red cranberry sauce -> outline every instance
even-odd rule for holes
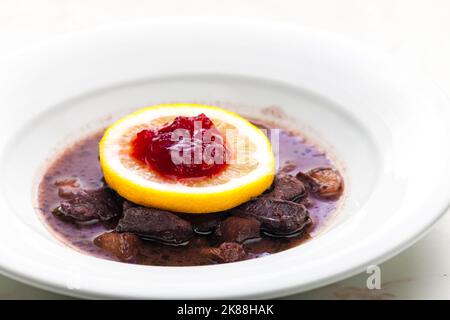
[[[190,117],[182,116],[178,116],[171,122],[158,129],[146,129],[139,132],[132,141],[132,147],[131,156],[136,159],[144,163],[152,170],[163,176],[177,179],[203,177],[210,177],[220,172],[226,168],[226,161],[229,150],[227,148],[224,137],[204,113]]]

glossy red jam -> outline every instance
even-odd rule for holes
[[[209,118],[204,113],[193,117],[178,116],[171,122],[158,129],[140,131],[135,137],[132,142],[132,157],[148,165],[150,169],[164,176],[178,179],[200,177],[209,177],[222,171],[227,166],[226,162],[228,151],[224,137],[217,129]]]

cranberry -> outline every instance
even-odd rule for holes
[[[224,137],[215,127],[212,121],[205,114],[201,114],[193,117],[179,116],[171,122],[158,129],[150,130],[146,129],[139,132],[132,141],[132,157],[144,163],[152,170],[163,176],[177,179],[199,177],[209,177],[220,172],[226,168],[226,161],[229,151],[226,146]]]

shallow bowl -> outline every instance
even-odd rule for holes
[[[420,76],[375,49],[355,43],[342,37],[291,26],[258,22],[193,20],[160,20],[105,28],[64,37],[7,58],[0,61],[0,220],[3,226],[0,236],[0,271],[7,276],[45,289],[80,297],[99,298],[264,298],[280,296],[315,288],[361,272],[368,266],[386,260],[412,244],[441,216],[448,204],[450,151],[449,104],[442,94]],[[301,246],[266,257],[237,263],[196,267],[161,267],[126,264],[94,258],[75,251],[56,240],[43,225],[36,212],[36,187],[43,169],[53,157],[71,142],[138,108],[165,102],[198,102],[218,105],[232,109],[246,116],[271,119],[302,132],[328,150],[341,165],[346,179],[346,196],[343,207],[329,224],[311,240]]]

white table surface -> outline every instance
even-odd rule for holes
[[[195,16],[257,18],[278,21],[287,21],[314,28],[345,34],[349,37],[378,46],[389,52],[397,58],[422,69],[450,97],[450,0],[324,0],[307,1],[295,0],[86,0],[0,0],[0,56],[24,49],[28,46],[71,32],[113,23],[167,16]],[[367,274],[362,274],[326,287],[289,297],[293,299],[308,299],[315,298],[338,299],[358,298],[365,299],[450,299],[450,256],[449,252],[450,234],[450,215],[446,214],[423,239],[396,257],[381,265],[382,290],[366,290]],[[40,290],[0,276],[0,299],[63,299],[67,297]]]

